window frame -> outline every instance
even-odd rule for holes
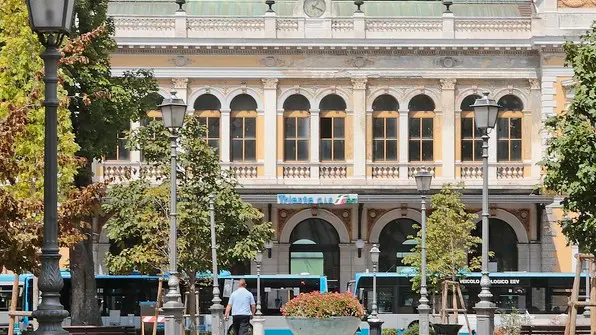
[[[413,163],[426,163],[435,161],[435,123],[434,123],[436,114],[432,111],[418,111],[416,112],[409,112],[408,119],[408,162]],[[422,132],[423,128],[423,119],[432,119],[432,138],[423,138]],[[413,160],[410,151],[410,143],[413,141],[417,141],[419,144],[419,160]],[[419,119],[419,137],[415,138],[412,137],[412,133],[410,125],[410,121],[413,119]],[[423,143],[431,141],[432,145],[431,160],[424,160],[423,156],[424,158]]]
[[[372,156],[371,158],[373,162],[399,162],[399,111],[379,111],[377,112],[373,112],[372,117],[372,128],[371,132],[372,146],[372,151],[371,149]],[[395,119],[396,125],[396,134],[395,138],[387,138],[387,119]],[[387,159],[387,142],[393,142],[394,140],[396,147],[396,155],[395,159]],[[375,137],[375,121],[378,119],[383,119],[384,129],[383,133],[383,137]],[[376,159],[375,142],[382,141],[384,150],[383,151],[383,159]]]
[[[346,162],[346,125],[347,113],[344,111],[321,111],[319,117],[319,158],[320,162]],[[331,119],[331,138],[323,138],[322,135],[321,127],[323,119]],[[331,141],[331,160],[324,160],[322,157],[322,145],[324,141]],[[343,137],[335,137],[335,119],[343,119]],[[343,141],[343,158],[339,159],[336,159],[335,144],[336,141]]]
[[[230,117],[230,162],[246,162],[253,163],[257,161],[257,131],[258,113],[255,111],[232,111]],[[232,129],[234,121],[234,119],[242,119],[242,138],[234,138]],[[235,141],[242,141],[242,160],[234,160],[234,152],[233,147]],[[246,119],[254,119],[254,127],[255,125],[254,134],[254,138],[247,138],[246,133]],[[255,155],[254,159],[246,159],[246,141],[254,141],[254,151]]]
[[[200,137],[205,140],[208,145],[210,145],[210,141],[217,141],[217,147],[210,146],[219,154],[221,153],[221,137],[222,131],[221,116],[221,112],[217,110],[202,110],[200,111],[195,111],[195,116],[199,119],[199,123],[201,123],[200,119],[203,118],[205,119],[205,123],[206,131],[204,135]],[[209,119],[219,119],[219,133],[217,137],[210,137],[209,130]]]
[[[310,161],[310,138],[311,134],[310,117],[310,112],[306,111],[289,111],[283,113],[283,158],[284,162],[306,162]],[[306,137],[298,137],[298,119],[306,119],[308,128],[308,131]],[[294,142],[296,150],[294,159],[288,159],[286,150],[285,149],[287,142]],[[295,119],[295,131],[293,136],[288,136],[286,125],[286,120],[290,118]],[[307,150],[306,154],[307,158],[303,160],[297,158],[300,156],[298,147],[299,149],[298,143],[301,141],[306,141],[307,145],[306,150]]]
[[[474,112],[472,111],[462,111],[460,117],[460,162],[475,163],[482,161],[482,148],[480,148],[480,156],[478,157],[475,156],[476,152],[476,146],[479,145],[482,147],[482,134],[476,126]],[[471,138],[464,138],[463,127],[463,121],[472,119],[472,132],[473,134]],[[472,160],[464,159],[463,146],[464,142],[472,142]]]
[[[508,138],[500,138],[499,134],[497,129],[495,129],[496,133],[497,151],[497,162],[505,162],[503,163],[511,162],[515,163],[523,162],[523,126],[524,116],[523,112],[517,111],[501,111],[498,115],[496,128],[498,128],[498,124],[501,120],[506,119],[508,124],[507,129]],[[519,138],[511,138],[511,119],[519,119],[520,125]],[[520,149],[519,160],[511,160],[512,141],[519,141]],[[506,141],[508,145],[507,159],[500,159],[499,150],[499,144]]]

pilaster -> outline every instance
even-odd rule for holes
[[[310,109],[310,126],[311,130],[310,137],[310,151],[311,173],[311,178],[318,180],[319,178],[319,159],[320,161],[319,153],[320,131],[319,132],[320,122],[320,111],[317,109]]]
[[[366,175],[366,94],[367,78],[352,78],[353,90],[353,169],[353,178],[358,179],[364,179]]]
[[[356,253],[354,244],[348,244],[339,244],[340,254],[340,269],[339,288],[341,292],[346,291],[347,285],[349,281],[353,278],[354,274],[352,261],[355,253]]]
[[[219,112],[221,112],[221,127],[220,132],[221,146],[220,151],[221,149],[221,158],[223,163],[230,163],[230,127],[231,109],[223,109]]]
[[[442,176],[446,179],[455,179],[455,95],[455,91],[456,79],[441,79],[441,101],[443,114],[442,135],[442,158],[443,162],[442,169]]]
[[[278,79],[272,78],[262,79],[264,90],[264,141],[265,145],[264,152],[264,177],[267,179],[273,179],[276,177],[277,161],[276,157],[277,153],[277,87]]]
[[[177,93],[176,96],[184,101],[192,108],[192,103],[187,102],[188,94],[188,78],[173,78],[172,81],[173,88],[175,89]]]
[[[532,128],[531,133],[531,156],[532,162],[538,162],[542,160],[542,137],[541,135],[543,127],[540,105],[541,99],[540,81],[537,79],[529,79],[530,92],[529,103],[529,108],[531,111]],[[533,164],[531,174],[532,178],[540,178],[541,166],[537,164]]]
[[[398,135],[399,139],[398,143],[399,147],[399,162],[402,163],[399,168],[399,176],[403,178],[407,178],[408,174],[408,169],[407,165],[408,161],[408,147],[409,125],[409,111],[406,109],[399,109],[399,133]]]

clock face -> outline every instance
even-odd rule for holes
[[[325,0],[304,0],[304,13],[310,17],[321,17],[324,13],[326,9],[326,5]]]

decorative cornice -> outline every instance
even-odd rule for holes
[[[279,80],[275,78],[265,78],[267,79],[262,79],[262,81],[264,89],[277,89],[277,85]]]
[[[440,79],[441,87],[441,89],[446,90],[454,90],[457,80],[455,79]]]

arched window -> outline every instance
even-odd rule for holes
[[[330,281],[329,285],[331,289],[339,289],[340,262],[339,245],[339,235],[333,226],[328,222],[322,219],[316,218],[310,218],[299,223],[293,230],[290,236],[290,274],[298,274],[306,272],[316,275],[326,275]]]
[[[403,258],[411,253],[416,244],[414,238],[418,232],[413,226],[418,223],[411,219],[401,218],[392,221],[384,227],[379,236],[380,251],[379,264],[379,272],[394,272],[400,267],[404,266],[403,262]]]
[[[482,132],[476,127],[473,108],[471,107],[480,96],[475,94],[466,97],[462,102],[460,108],[462,112],[461,115],[461,161],[482,161]]]
[[[373,113],[373,161],[398,161],[398,115],[399,106],[398,101],[392,96],[388,94],[382,94],[374,100],[372,105]]]
[[[284,112],[284,161],[308,161],[309,157],[310,117],[310,103],[307,98],[300,94],[293,94],[286,99],[283,104]]]
[[[231,141],[231,161],[239,162],[246,161],[256,161],[256,134],[257,104],[253,97],[247,94],[240,94],[232,99],[230,106],[232,114],[230,127]]]
[[[211,94],[203,94],[195,100],[194,105],[195,115],[197,115],[200,124],[205,127],[203,137],[212,148],[217,152],[219,152],[220,131],[220,115],[221,103],[217,97]]]
[[[494,256],[489,262],[496,262],[497,268],[497,272],[512,271],[518,271],[518,242],[516,233],[510,225],[504,221],[499,219],[491,218],[489,221],[489,251],[494,252]],[[482,226],[481,222],[478,222],[476,228],[472,232],[472,236],[482,237]],[[473,255],[478,256],[481,254],[481,245],[478,245]]]
[[[343,98],[336,94],[331,94],[324,97],[321,101],[319,107],[321,111],[320,120],[320,161],[345,161],[345,114],[346,104]]]
[[[498,161],[522,161],[522,120],[523,116],[522,112],[524,107],[521,99],[514,95],[507,95],[498,100],[498,104],[502,106],[497,125],[497,157]]]
[[[428,95],[420,94],[411,99],[408,105],[409,112],[409,161],[413,162],[422,161],[434,161],[434,115],[435,105],[433,100]]]

